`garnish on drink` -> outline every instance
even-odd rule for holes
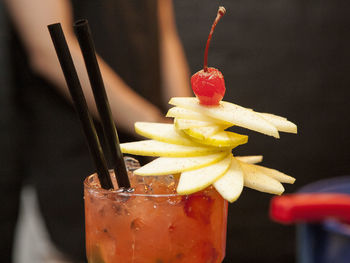
[[[225,84],[222,73],[214,68],[209,68],[207,64],[208,49],[215,26],[226,11],[223,7],[219,7],[217,16],[213,24],[207,41],[204,58],[204,68],[192,76],[191,80],[192,88],[197,97],[175,97],[168,102],[175,106],[168,111],[167,117],[174,117],[174,124],[168,124],[139,122],[135,123],[135,129],[137,133],[149,139],[141,141],[121,144],[121,148],[124,153],[160,157],[133,172],[143,176],[180,174],[176,193],[183,194],[191,194],[205,189],[211,185],[220,193],[223,198],[231,202],[237,200],[244,186],[263,192],[280,195],[285,191],[281,183],[294,183],[294,178],[276,170],[257,165],[263,158],[235,157],[231,152],[237,146],[247,143],[249,137],[225,130],[232,126],[238,126],[278,138],[280,132],[297,133],[297,126],[283,117],[267,113],[257,112],[226,101],[222,101],[225,91]]]
[[[204,65],[203,69],[194,74],[191,78],[191,83],[193,91],[199,100],[200,103],[204,105],[217,105],[221,101],[224,96],[225,92],[225,84],[223,74],[217,69],[212,67],[208,68],[208,51],[212,35],[217,24],[221,18],[225,15],[226,11],[224,7],[220,6],[216,17],[213,24],[207,40],[204,57]]]

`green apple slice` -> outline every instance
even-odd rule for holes
[[[257,173],[262,173],[282,183],[287,183],[292,184],[295,182],[295,178],[294,178],[283,173],[278,171],[278,170],[273,169],[257,165],[244,163],[240,162],[240,163],[242,166],[243,167],[249,167],[248,169]]]
[[[221,152],[213,154],[203,156],[191,157],[161,157],[156,159],[149,163],[134,171],[135,174],[145,176],[174,174],[201,168],[207,166],[211,165],[220,161],[227,156],[230,152]]]
[[[283,120],[287,120],[287,118],[277,115],[269,113],[265,113],[257,112],[256,113],[266,118],[275,119]]]
[[[166,115],[166,117],[171,117],[185,119],[189,119],[196,120],[205,121],[221,125],[229,125],[228,127],[232,126],[233,125],[229,123],[224,121],[209,117],[209,116],[201,114],[195,111],[190,110],[185,108],[179,107],[173,107],[169,109]]]
[[[207,115],[213,118],[228,122],[232,124],[256,131],[261,133],[279,138],[279,134],[277,128],[267,121],[262,117],[253,111],[232,103],[221,101],[219,106],[206,106],[200,105],[198,99],[193,97],[175,97],[168,102],[173,105],[193,110],[201,114]]]
[[[215,125],[211,125],[211,126],[198,127],[186,129],[183,130],[183,132],[192,137],[199,140],[203,140],[219,132],[224,130],[227,127]]]
[[[123,143],[120,144],[122,152],[135,155],[148,156],[174,157],[185,157],[202,156],[222,151],[218,148],[211,147],[189,146],[179,145],[173,144],[152,140],[142,140],[142,141]]]
[[[190,194],[204,189],[223,176],[228,169],[230,165],[232,157],[232,154],[230,154],[219,162],[215,163],[215,164],[198,169],[181,173],[177,189],[178,194]]]
[[[261,155],[253,155],[249,156],[236,156],[235,158],[240,161],[245,163],[254,164],[262,162],[263,158],[263,156]]]
[[[232,158],[231,163],[229,168],[225,174],[219,179],[214,182],[213,185],[223,198],[230,202],[233,202],[237,200],[241,194],[243,189],[244,182],[242,169],[240,165],[237,160],[233,157]]]
[[[265,174],[259,170],[252,167],[252,165],[247,164],[240,162],[240,164],[242,168],[244,176],[244,186],[248,187],[255,190],[267,193],[273,194],[280,195],[284,192],[284,188],[282,184],[278,181]]]
[[[268,113],[256,113],[272,124],[280,131],[284,132],[297,134],[297,126],[293,123],[287,120],[286,118],[272,114]]]
[[[191,128],[200,127],[215,126],[215,124],[210,122],[198,120],[184,119],[179,118],[175,118],[174,120],[174,124],[177,129],[182,130]]]
[[[147,138],[152,139],[163,142],[182,145],[193,146],[198,146],[198,144],[192,141],[185,136],[187,135],[181,135],[175,128],[173,124],[160,123],[144,122],[136,122],[135,125],[135,132]]]
[[[192,138],[194,141],[205,145],[219,147],[228,147],[233,148],[238,146],[239,145],[244,144],[248,142],[248,136],[235,133],[227,131],[223,131],[201,140],[195,139],[197,138]],[[185,134],[186,133],[188,131],[184,130]]]

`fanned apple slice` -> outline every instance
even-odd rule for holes
[[[219,132],[224,130],[225,128],[224,126],[212,125],[210,126],[198,127],[186,129],[183,130],[183,132],[192,137],[200,140],[204,140],[204,139],[209,137]]]
[[[241,167],[242,167],[244,179],[244,186],[248,187],[255,190],[267,193],[273,194],[280,195],[284,192],[284,188],[282,184],[278,181],[266,175],[262,172],[256,169],[251,165],[240,162]]]
[[[177,132],[173,124],[160,123],[144,122],[136,122],[135,125],[135,132],[147,138],[152,139],[163,142],[182,145],[193,146],[198,146],[198,144],[194,142],[187,138],[186,139],[186,135],[180,136],[182,135],[178,132]]]
[[[230,154],[219,162],[215,163],[215,164],[198,169],[181,173],[177,189],[178,194],[190,194],[202,190],[223,176],[229,167],[232,159],[232,154]]]
[[[161,157],[156,159],[149,163],[134,171],[135,174],[144,176],[176,174],[186,171],[197,169],[211,165],[220,161],[227,156],[230,152],[221,152],[213,154],[203,156],[191,157]]]
[[[288,118],[284,117],[270,113],[260,112],[255,112],[267,118],[273,118],[281,120],[288,120],[286,119]]]
[[[201,140],[194,138],[191,139],[198,143],[210,146],[221,147],[228,147],[233,148],[238,146],[239,145],[244,144],[248,142],[248,136],[235,133],[227,131],[223,131]],[[187,133],[186,130],[183,132]]]
[[[228,122],[209,117],[209,116],[201,114],[195,111],[190,110],[185,108],[179,107],[173,107],[169,109],[166,115],[166,117],[171,117],[185,119],[189,119],[196,120],[205,121],[221,125],[228,125],[229,127],[233,125],[229,123]]]
[[[255,173],[262,173],[282,183],[287,183],[292,184],[295,182],[295,178],[294,178],[283,173],[278,171],[278,170],[273,169],[257,165],[240,162],[240,163],[243,168],[248,167],[249,170],[251,171],[255,171]]]
[[[280,131],[284,132],[297,134],[297,126],[293,123],[287,120],[286,118],[272,114],[268,113],[256,113],[272,124]]]
[[[187,119],[175,118],[174,120],[174,124],[177,129],[181,130],[198,127],[204,127],[217,125],[215,124],[207,121],[195,120]]]
[[[245,163],[254,164],[262,162],[263,158],[263,156],[261,155],[253,155],[249,156],[236,156],[235,158],[240,161]]]
[[[242,169],[240,165],[237,160],[233,157],[232,156],[230,167],[222,177],[214,182],[213,185],[223,198],[230,202],[233,202],[237,200],[241,194],[243,189],[244,182]]]
[[[135,155],[148,156],[173,157],[185,157],[202,156],[222,151],[219,148],[209,147],[186,146],[166,143],[153,140],[145,140],[141,141],[125,143],[120,144],[122,152]]]
[[[221,101],[218,106],[206,106],[200,105],[198,99],[194,97],[175,97],[168,102],[173,105],[178,106],[199,112],[200,114],[204,114],[217,119],[228,122],[235,125],[256,131],[261,133],[279,138],[279,134],[277,128],[267,121],[262,117],[253,111],[232,103]]]

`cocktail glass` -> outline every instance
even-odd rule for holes
[[[89,263],[174,263],[178,262],[195,263],[221,263],[225,255],[227,212],[227,202],[211,187],[191,195],[176,195],[176,176],[142,177],[136,176],[132,172],[135,168],[135,160],[130,158],[126,162],[131,183],[135,188],[135,192],[127,192],[119,190],[110,191],[99,188],[96,174],[89,176],[84,183],[85,214],[86,230],[86,252]]]

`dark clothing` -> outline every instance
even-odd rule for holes
[[[193,74],[201,68],[206,40],[219,4],[225,6],[227,12],[217,26],[210,45],[208,62],[210,66],[215,67],[222,71],[226,84],[226,94],[224,99],[261,112],[270,112],[287,117],[298,125],[298,135],[282,133],[279,140],[242,129],[232,129],[243,134],[249,134],[249,143],[234,150],[233,154],[264,154],[263,165],[280,170],[297,178],[295,185],[284,185],[288,194],[306,184],[324,178],[350,174],[350,120],[349,116],[350,110],[350,48],[350,2],[344,0],[322,1],[288,0],[268,0],[234,1],[230,0],[212,1],[196,0],[192,1],[174,1],[175,10],[179,33],[184,45]],[[295,262],[295,235],[293,227],[279,225],[270,221],[268,215],[268,207],[271,196],[245,188],[243,193],[236,203],[229,205],[227,255],[224,263],[236,262]]]
[[[157,0],[140,1],[136,0],[104,0],[100,1],[90,0],[72,0],[75,19],[87,18],[89,21],[97,50],[101,56],[123,79],[127,84],[148,100],[159,107],[164,107],[161,103],[160,78],[158,46],[159,46],[157,11]]]
[[[26,138],[21,150],[19,153],[25,162],[24,166],[26,181],[34,185],[37,191],[40,209],[47,225],[48,230],[55,245],[64,253],[76,261],[85,259],[84,232],[83,179],[95,171],[88,150],[78,119],[71,104],[63,97],[51,83],[34,73],[29,66],[26,53],[15,31],[12,40],[13,82],[20,95],[17,101],[20,106],[22,119],[22,137]],[[158,44],[157,9],[157,1],[103,0],[98,1],[86,0],[73,0],[74,20],[85,18],[89,20],[97,51],[115,71],[129,86],[154,104],[160,107],[160,78]],[[120,130],[119,135],[121,142],[131,140],[129,135]]]
[[[1,262],[9,262],[10,258],[11,249],[14,237],[13,232],[16,225],[16,221],[18,213],[19,201],[19,195],[21,187],[22,177],[19,163],[18,154],[21,150],[20,135],[20,126],[21,122],[19,116],[15,103],[16,91],[11,87],[10,69],[9,64],[10,58],[8,50],[10,37],[8,27],[2,2],[0,2],[0,180],[1,192],[0,221],[0,231],[1,235],[0,244],[0,252]]]

